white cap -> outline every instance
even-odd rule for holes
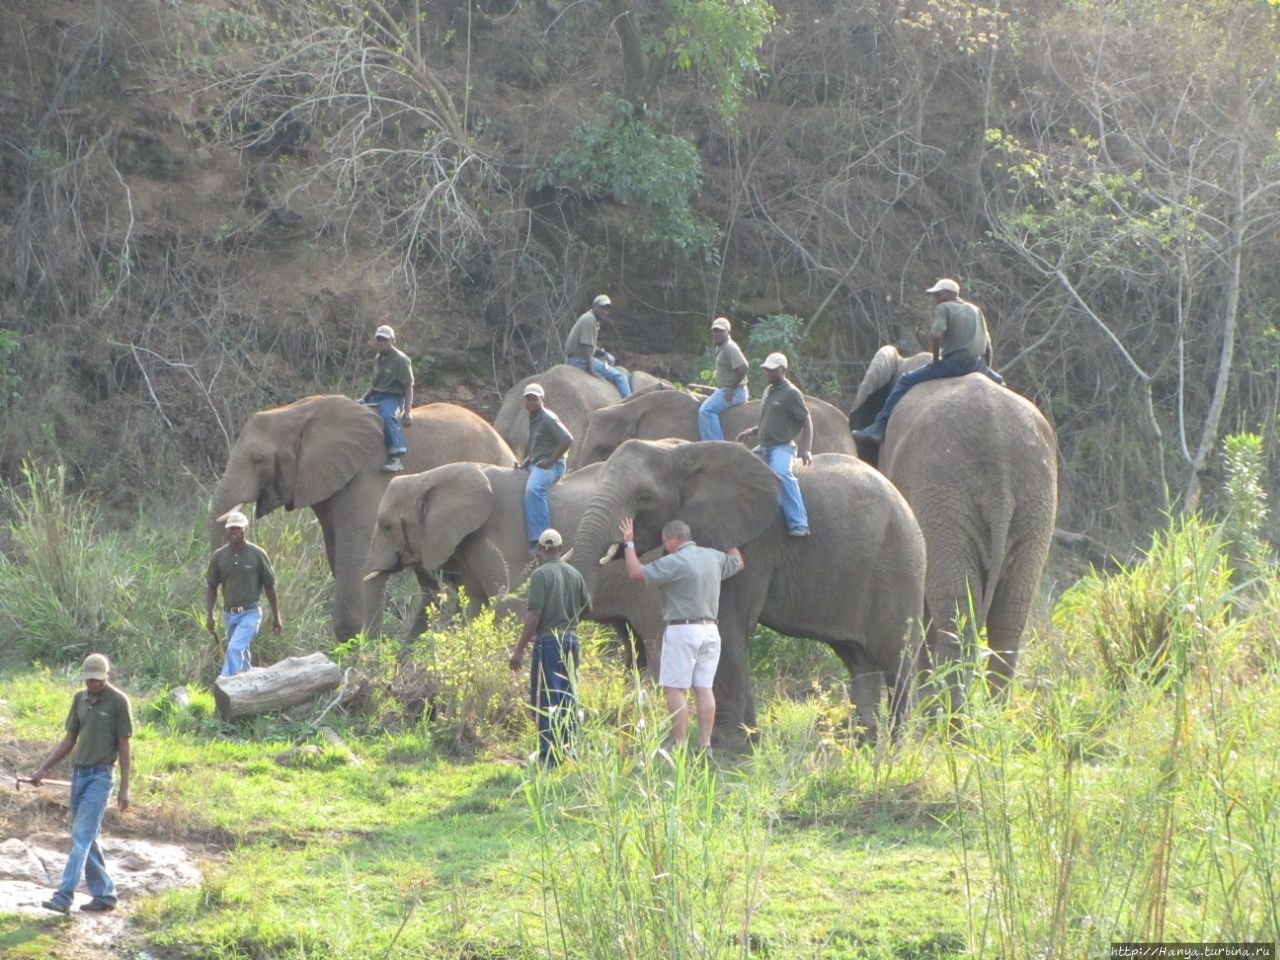
[[[560,547],[563,541],[560,533],[553,528],[548,528],[541,533],[538,538],[538,545],[542,547]]]
[[[544,389],[540,384],[533,382],[527,385],[524,390],[522,395],[525,397],[531,396],[535,396],[540,398],[544,397]]]
[[[105,655],[98,653],[87,655],[83,663],[82,670],[82,678],[86,680],[100,680],[104,681],[108,679],[110,668],[108,659]]]
[[[761,365],[762,369],[769,370],[780,368],[783,369],[788,369],[788,361],[786,355],[780,352],[775,352],[768,355]]]
[[[933,286],[925,291],[927,293],[936,293],[945,291],[958,294],[960,290],[960,286],[955,280],[947,278],[942,278],[937,280]]]
[[[389,325],[384,324],[378,327],[375,333],[375,338],[384,338],[390,340],[395,340],[395,333],[393,328]]]
[[[595,297],[592,304],[593,307],[607,307],[611,306],[611,300],[607,295],[602,294]]]
[[[726,332],[729,332],[731,328],[730,321],[724,317],[719,317],[714,320],[711,325],[711,330],[722,330]]]
[[[242,529],[246,528],[249,524],[248,518],[244,513],[237,511],[232,511],[225,516],[224,525],[225,528],[237,527]]]

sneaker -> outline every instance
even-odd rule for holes
[[[41,906],[45,909],[65,915],[69,915],[71,903],[52,898],[41,902]]]
[[[797,528],[792,528],[788,530],[788,536],[794,538],[802,538],[810,536],[810,529],[807,527],[799,527]]]
[[[395,473],[401,472],[405,469],[399,457],[393,457],[382,468],[384,472]]]
[[[95,897],[88,902],[81,905],[79,909],[85,912],[103,912],[115,909],[116,903]]]

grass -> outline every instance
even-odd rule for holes
[[[1276,866],[1280,861],[1280,704],[1274,695],[1280,582],[1237,584],[1219,528],[1198,521],[1174,522],[1154,540],[1147,558],[1118,577],[1088,576],[1068,592],[1028,650],[1007,700],[969,690],[963,724],[922,708],[900,740],[859,747],[836,663],[820,646],[763,634],[755,665],[761,729],[755,749],[702,764],[664,749],[665,722],[654,689],[624,669],[607,636],[587,635],[581,679],[585,717],[574,763],[551,773],[525,763],[534,735],[521,705],[525,684],[504,663],[516,627],[486,614],[462,625],[439,623],[413,644],[362,638],[332,652],[369,682],[356,705],[327,715],[351,753],[328,745],[308,726],[314,710],[224,724],[213,715],[208,670],[171,609],[198,591],[207,550],[188,523],[156,523],[148,534],[107,531],[87,506],[53,494],[14,522],[65,525],[63,567],[0,562],[0,637],[18,613],[65,608],[101,623],[132,624],[112,648],[138,712],[133,811],[110,832],[186,844],[201,855],[202,884],[133,901],[132,927],[150,951],[180,960],[415,958],[810,958],[818,959],[1099,957],[1113,941],[1274,941],[1280,938]],[[81,648],[65,643],[7,657],[0,672],[0,719],[19,761],[41,756],[58,736]],[[323,648],[324,589],[306,516],[265,521],[257,534],[275,554],[298,632],[270,650]],[[74,957],[74,940],[56,920],[0,917],[3,955]],[[107,547],[133,591],[100,590],[88,606],[68,586],[98,569]],[[161,542],[184,560],[153,571],[143,559]],[[317,748],[286,766],[276,758],[299,740]],[[191,704],[181,707],[169,691],[180,680],[191,688]],[[3,811],[11,835],[23,830],[23,810]]]

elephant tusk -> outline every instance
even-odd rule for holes
[[[575,548],[571,547],[561,555],[561,559],[567,563],[572,557]]]
[[[368,573],[362,578],[364,582],[371,582],[385,575],[383,571],[375,570]]]
[[[242,502],[234,505],[223,514],[219,516],[215,519],[215,522],[224,522],[229,515],[236,512],[242,512],[246,503]]]
[[[600,565],[604,565],[613,560],[617,555],[619,548],[619,544],[615,542],[607,549],[598,562]]]

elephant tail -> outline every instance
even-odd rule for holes
[[[1012,510],[1001,504],[996,515],[989,518],[991,533],[991,547],[986,566],[980,605],[978,611],[980,629],[987,624],[989,614],[994,604],[996,593],[1007,563],[1009,554],[1009,536],[1013,521]]]

